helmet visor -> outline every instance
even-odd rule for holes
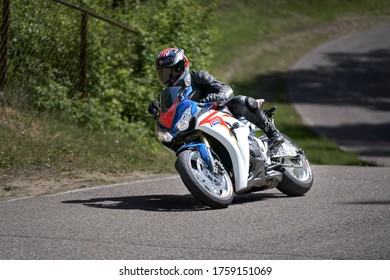
[[[156,69],[158,78],[163,85],[167,87],[170,86],[172,86],[181,75],[183,73],[177,68],[158,68]]]

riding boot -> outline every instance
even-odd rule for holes
[[[227,105],[229,109],[233,114],[235,116],[243,116],[249,121],[254,124],[264,132],[270,141],[270,150],[277,147],[284,142],[284,138],[276,128],[272,122],[264,113],[260,108],[258,103],[255,99],[251,97],[241,96],[235,96]]]
[[[279,146],[284,142],[284,138],[276,128],[273,123],[261,110],[257,110],[256,115],[259,117],[258,121],[254,124],[256,125],[264,132],[270,141],[270,149],[273,149]]]

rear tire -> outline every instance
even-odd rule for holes
[[[278,185],[276,188],[283,193],[289,196],[301,196],[308,192],[312,186],[314,179],[310,164],[308,160],[304,154],[300,149],[290,138],[284,135],[285,139],[283,146],[289,149],[294,148],[298,150],[298,156],[295,158],[283,158],[283,164],[290,165],[300,165],[300,167],[282,167],[278,170],[283,173],[282,181]]]
[[[283,166],[280,170],[283,174],[282,181],[278,184],[277,189],[283,193],[289,196],[301,196],[308,192],[312,186],[314,179],[313,175],[310,169],[310,174],[309,174],[307,179],[303,181],[292,174],[292,172],[288,170],[284,167]]]
[[[175,164],[175,166],[184,184],[193,196],[205,205],[218,209],[219,208],[226,208],[231,204],[234,196],[234,189],[230,178],[226,170],[217,174],[213,173],[201,158],[199,151],[195,150],[185,150],[179,154]]]

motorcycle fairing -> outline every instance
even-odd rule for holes
[[[186,99],[182,100],[181,92],[184,91],[184,99],[192,92],[192,87],[190,86],[186,88],[173,87],[168,89],[177,90],[177,95],[175,100],[172,100],[173,103],[167,111],[160,112],[159,118],[159,122],[165,127],[169,129],[171,133],[176,134],[177,130],[176,129],[176,124],[179,120],[185,110],[191,105],[191,114],[194,115],[197,110],[196,105],[193,101]],[[173,98],[173,93],[168,96]]]
[[[231,130],[230,128],[223,119],[218,115],[219,111],[215,111],[212,113],[200,122],[199,121],[199,126],[201,126],[205,124],[209,124],[212,127],[216,125],[221,125],[221,126],[226,128],[232,136],[234,135]]]
[[[247,183],[247,176],[249,172],[249,149],[248,136],[250,132],[249,128],[231,116],[219,111],[209,111],[198,117],[196,124],[196,129],[202,131],[216,139],[224,145],[228,152],[232,161],[235,181],[235,187],[237,193],[248,188]],[[230,128],[236,122],[240,123],[240,126],[234,130],[234,135]]]
[[[178,98],[172,106],[171,106],[167,112],[161,112],[159,116],[159,122],[164,126],[169,129],[171,129],[173,124],[174,117],[176,113],[177,106],[179,102]]]

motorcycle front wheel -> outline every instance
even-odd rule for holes
[[[211,170],[202,159],[198,150],[185,150],[179,154],[175,164],[175,166],[183,182],[192,195],[203,204],[215,208],[226,208],[231,204],[234,196],[234,189],[230,177],[226,171],[219,171]]]

